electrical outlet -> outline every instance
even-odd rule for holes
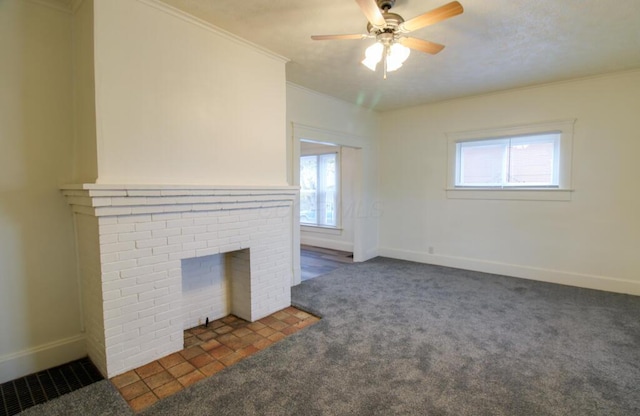
[[[434,254],[434,248],[431,246],[429,246],[428,249],[428,254]]]

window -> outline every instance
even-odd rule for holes
[[[458,142],[456,146],[456,175],[455,186],[472,187],[559,187],[558,177],[560,132],[494,139],[489,139]]]
[[[337,153],[306,155],[300,157],[300,223],[305,225],[337,227],[338,223],[338,173],[339,159]]]
[[[495,199],[522,199],[565,200],[570,199],[571,154],[573,126],[575,120],[568,120],[522,126],[448,134],[449,148],[449,167],[447,197],[452,198]]]

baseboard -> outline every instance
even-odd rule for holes
[[[333,240],[320,237],[309,236],[301,235],[301,244],[324,248],[349,252],[353,252],[353,243]]]
[[[30,374],[70,362],[86,356],[85,337],[83,333],[77,335],[10,354],[0,356],[0,384]]]
[[[585,288],[634,295],[640,295],[640,282],[601,276],[591,275],[518,265],[452,256],[439,255],[413,251],[388,248],[379,248],[379,255],[381,256],[430,264],[463,269],[508,276]]]

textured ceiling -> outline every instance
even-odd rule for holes
[[[446,48],[436,56],[413,51],[404,66],[383,80],[381,72],[371,72],[360,63],[366,48],[373,40],[312,41],[309,35],[366,33],[366,19],[355,1],[287,0],[162,0],[167,3],[290,59],[286,69],[287,81],[367,107],[382,111],[459,97],[617,71],[640,68],[640,0],[459,0],[465,9],[463,14],[414,32],[412,36],[444,44]],[[398,0],[392,11],[408,19],[445,4],[449,0]]]

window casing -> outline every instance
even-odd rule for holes
[[[447,194],[449,198],[482,199],[521,199],[566,200],[570,199],[572,141],[574,120],[560,121],[502,128],[454,133],[447,133],[449,154]]]

